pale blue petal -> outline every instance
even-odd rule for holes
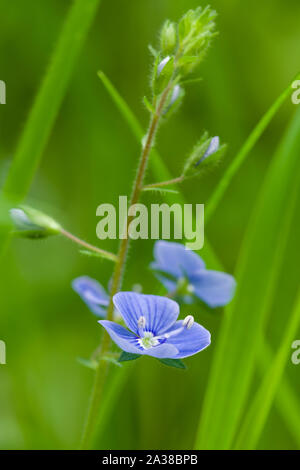
[[[156,272],[155,275],[156,278],[164,285],[168,292],[175,292],[176,290],[177,285],[177,281],[174,281],[166,277],[162,274]],[[153,265],[155,264],[153,263],[152,263]]]
[[[236,283],[235,279],[229,274],[221,272],[209,270],[200,271],[192,277],[191,282],[195,289],[194,294],[208,305],[213,308],[226,305],[232,300],[234,294]]]
[[[109,297],[104,288],[95,280],[87,276],[82,276],[73,280],[72,287],[76,293],[78,293],[81,298],[86,304],[93,313],[104,318],[106,314],[106,309],[109,303]]]
[[[129,353],[143,355],[147,355],[158,358],[170,358],[174,357],[178,354],[178,350],[174,345],[170,344],[163,344],[147,349],[142,348],[138,343],[138,337],[122,326],[110,321],[104,320],[100,320],[99,322],[106,330],[109,334],[112,340],[124,351]]]
[[[205,268],[205,264],[199,255],[191,250],[187,250],[183,244],[173,242],[159,241],[155,243],[154,251],[155,261],[151,266],[152,268],[172,275],[176,278],[186,277],[200,270]]]
[[[165,297],[151,295],[147,295],[131,292],[120,292],[113,297],[114,304],[121,314],[128,328],[135,333],[138,334],[138,321],[141,316],[145,317],[146,322],[144,330],[152,332],[155,335],[159,335],[171,327],[177,319],[179,314],[179,305],[174,301]]]
[[[126,352],[136,354],[141,354],[142,352],[137,342],[137,336],[130,332],[122,326],[116,323],[110,321],[104,320],[100,320],[99,322],[106,330],[109,334],[111,338],[120,348]]]
[[[195,354],[204,349],[210,345],[211,339],[210,332],[203,327],[199,324],[195,322],[190,329],[185,328],[179,333],[167,339],[166,344],[171,344],[177,348],[178,352],[174,358],[184,358]],[[177,321],[173,327],[167,332],[169,333],[181,327],[182,327],[182,321]]]
[[[162,358],[160,359],[167,358],[176,358],[179,352],[177,348],[172,344],[170,344],[166,342],[166,343],[144,350],[143,355],[148,355],[157,358]]]

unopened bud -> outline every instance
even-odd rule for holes
[[[177,38],[176,25],[168,20],[164,22],[164,24],[161,31],[160,40],[161,50],[163,54],[168,54],[173,52],[177,44]]]
[[[158,65],[157,68],[157,75],[159,76],[162,71],[166,65],[169,61],[170,60],[170,56],[165,57]]]
[[[61,227],[56,221],[43,213],[27,206],[24,206],[20,208],[14,208],[10,210],[10,215],[15,228],[14,234],[28,238],[42,238],[60,233]]]
[[[208,157],[216,152],[219,148],[220,144],[219,138],[220,137],[216,136],[212,138],[208,147],[205,153],[201,158],[195,165],[196,166],[197,166],[204,160]]]

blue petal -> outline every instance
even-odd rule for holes
[[[175,292],[176,290],[177,285],[177,281],[174,281],[166,277],[162,274],[158,273],[155,273],[156,278],[164,285],[168,292]],[[153,266],[156,263],[152,263],[152,268]],[[155,269],[154,267],[153,269]]]
[[[151,264],[151,268],[165,272],[178,278],[191,275],[197,271],[205,268],[205,264],[201,257],[191,250],[187,250],[183,244],[173,242],[159,241],[155,243],[154,254],[156,262]]]
[[[82,276],[73,280],[72,285],[75,292],[78,293],[81,298],[87,305],[92,312],[98,316],[105,317],[106,313],[106,309],[109,303],[109,297],[104,288],[95,280],[87,276]]]
[[[195,289],[194,294],[208,305],[213,308],[226,305],[230,302],[233,297],[235,289],[236,283],[235,279],[230,274],[209,270],[204,271],[200,271],[194,275],[191,281]]]
[[[195,354],[204,349],[210,345],[211,339],[210,332],[203,327],[199,324],[195,322],[190,329],[185,328],[179,333],[167,339],[166,344],[171,344],[176,347],[178,351],[177,355],[173,358],[184,358]],[[167,332],[169,333],[181,327],[182,327],[182,321],[177,321],[173,327]]]
[[[130,353],[137,354],[141,354],[141,350],[137,342],[137,336],[122,326],[116,323],[110,321],[104,320],[100,320],[99,323],[106,329],[110,336],[113,341],[123,350]]]
[[[170,344],[163,344],[147,349],[142,348],[138,343],[138,337],[131,332],[122,326],[110,321],[104,320],[100,320],[99,323],[106,329],[110,336],[113,341],[123,350],[129,353],[144,355],[147,355],[158,358],[171,358],[175,357],[178,353],[177,349],[174,345]]]
[[[219,143],[219,138],[220,137],[216,136],[211,139],[209,146],[204,155],[202,158],[203,160],[214,153],[219,149],[220,141]]]
[[[144,330],[152,332],[155,335],[160,335],[174,324],[179,314],[179,305],[174,301],[165,297],[163,297],[152,295],[147,295],[131,292],[120,292],[113,297],[114,304],[121,314],[128,328],[135,333],[138,334],[138,321],[141,316],[145,317],[146,322]]]
[[[176,358],[178,354],[178,350],[173,344],[163,343],[165,344],[158,345],[143,351],[142,355],[148,355],[157,358],[166,358],[170,359],[172,358]]]

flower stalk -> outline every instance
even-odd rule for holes
[[[72,234],[64,229],[61,229],[59,233],[73,242],[81,246],[89,251],[93,252],[104,258],[110,259],[112,261],[116,263],[118,259],[117,255],[114,254],[105,250],[99,248],[83,240]]]
[[[109,363],[101,358],[109,352],[111,341],[107,331],[103,336],[100,352],[100,357],[97,369],[96,368],[95,379],[88,414],[81,442],[81,449],[87,449],[90,445],[91,440],[94,434],[97,422],[97,418],[100,406],[106,378],[108,371]],[[134,182],[132,194],[130,201],[131,206],[135,204],[139,201],[143,188],[143,183],[149,158],[162,113],[170,92],[172,89],[173,83],[172,77],[161,95],[154,113],[153,113],[138,167],[137,174]],[[113,297],[120,289],[128,251],[129,241],[128,231],[132,217],[128,217],[127,223],[125,229],[126,236],[121,241],[112,279],[109,304],[107,312],[107,319],[111,321],[113,317],[114,306],[113,301]]]

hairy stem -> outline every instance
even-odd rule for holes
[[[115,262],[117,262],[118,258],[117,255],[114,254],[105,250],[99,248],[89,243],[84,241],[67,231],[63,229],[61,229],[60,234],[69,239],[73,242],[82,246],[88,250],[96,253]]]
[[[106,330],[104,333],[101,347],[100,360],[95,375],[95,380],[93,389],[86,423],[81,444],[81,449],[88,449],[95,430],[107,373],[109,365],[107,361],[101,359],[109,351],[110,345],[110,338]],[[163,109],[173,84],[171,79],[160,98],[154,114],[152,116],[148,132],[139,163],[130,201],[130,206],[136,204],[139,200],[143,187],[143,183],[149,157]],[[121,286],[123,273],[125,266],[129,243],[129,238],[128,233],[130,224],[134,216],[129,216],[127,222],[124,235],[121,241],[113,275],[110,293],[110,299],[107,314],[107,320],[113,320],[113,314],[114,310],[113,297],[119,290]]]
[[[161,182],[148,184],[143,187],[143,189],[157,188],[166,186],[182,182],[184,178],[184,177],[182,174],[181,176],[165,181]]]

